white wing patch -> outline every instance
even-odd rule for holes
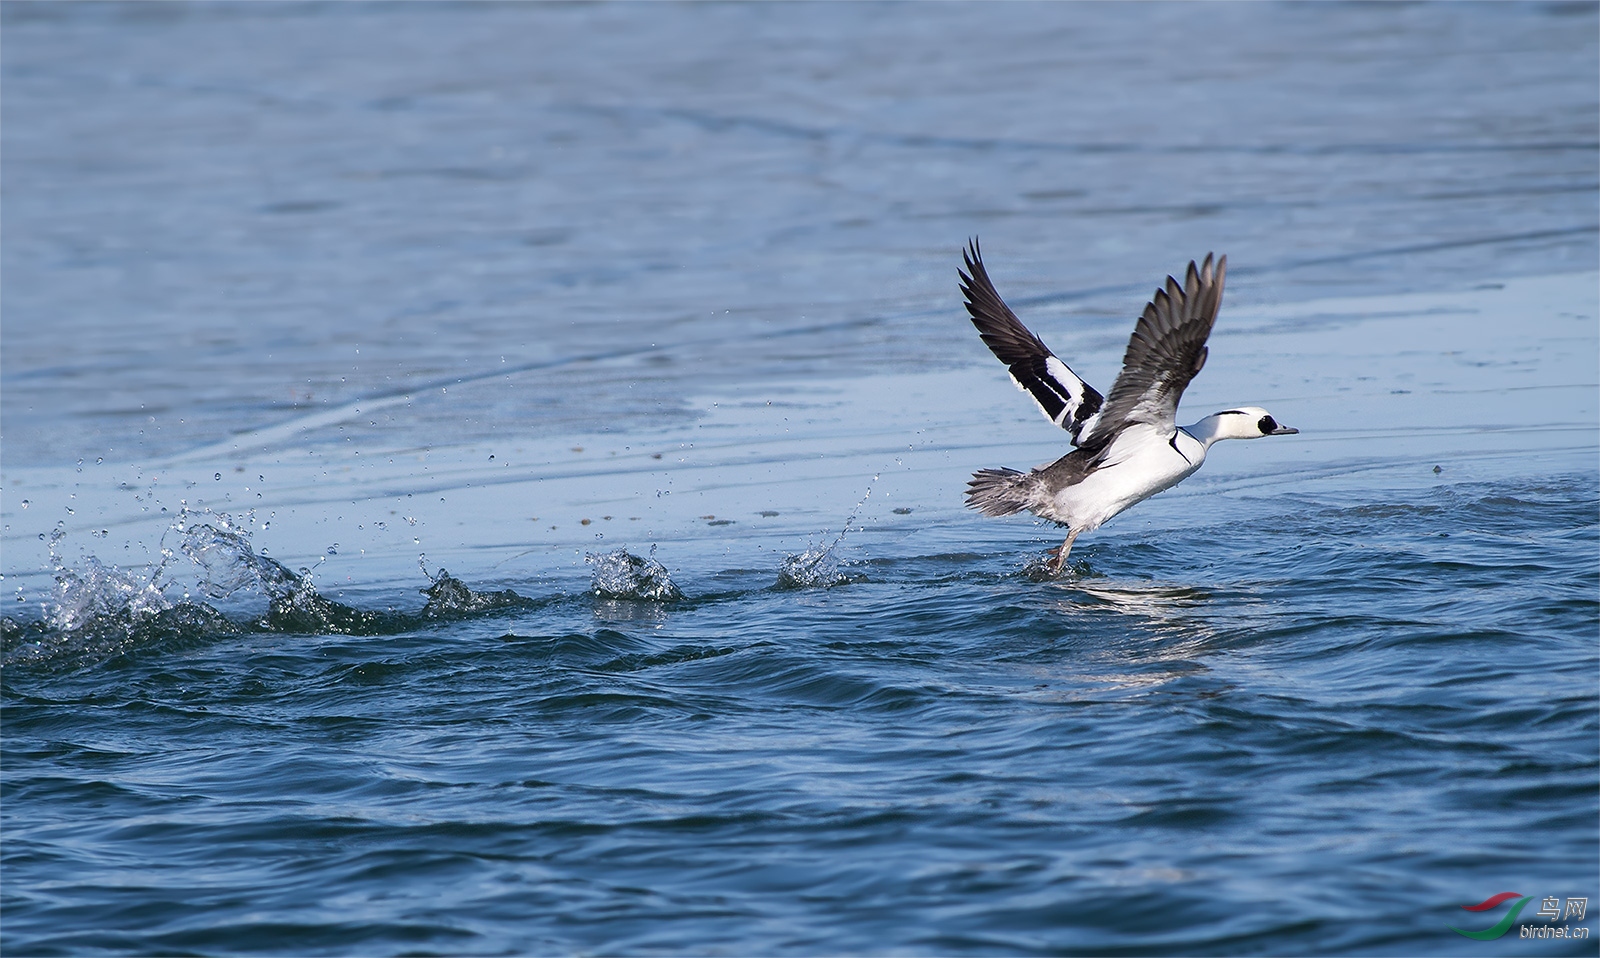
[[[1027,361],[1010,364],[1009,371],[1014,384],[1033,399],[1043,415],[1053,424],[1068,431],[1075,445],[1086,421],[1091,423],[1101,404],[1101,397],[1056,356],[1047,353],[1041,357],[1032,357]]]
[[[1066,404],[1059,414],[1051,420],[1057,425],[1063,425],[1076,410],[1084,395],[1084,383],[1071,371],[1069,367],[1052,354],[1046,360],[1045,364],[1049,383],[1062,391]]]

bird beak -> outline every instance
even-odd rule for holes
[[[1299,430],[1297,428],[1281,426],[1269,433],[1271,435],[1289,435],[1298,434]]]

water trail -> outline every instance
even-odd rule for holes
[[[127,572],[90,555],[70,566],[62,554],[63,526],[49,536],[49,553],[56,583],[38,621],[0,618],[0,664],[41,663],[51,667],[92,664],[124,651],[252,630],[314,634],[392,635],[442,617],[459,617],[496,609],[539,606],[545,603],[508,590],[477,592],[443,569],[430,575],[421,556],[422,572],[429,580],[427,605],[417,614],[361,610],[324,597],[316,590],[310,568],[296,572],[253,548],[254,514],[235,516],[209,510],[191,512],[186,506],[162,535],[158,564]],[[171,568],[185,557],[198,568],[197,591],[213,600],[235,599],[242,593],[260,593],[268,599],[267,613],[235,622],[207,603],[190,600],[189,590],[171,579]],[[614,571],[603,579],[630,597],[663,600],[683,597],[657,563],[634,559],[639,565],[630,586]],[[176,549],[165,547],[169,532],[182,536]]]
[[[584,560],[594,567],[591,588],[596,596],[614,599],[638,599],[657,602],[676,601],[684,598],[682,591],[672,582],[666,569],[654,559],[656,548],[652,545],[648,559],[635,556],[622,549],[603,554],[587,554]]]
[[[837,552],[871,495],[880,474],[875,474],[869,482],[865,493],[852,509],[837,536],[824,547],[809,546],[803,552],[786,556],[781,562],[777,585],[781,588],[825,588],[847,583],[851,579],[841,568],[842,563]]]

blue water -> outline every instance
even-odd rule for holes
[[[5,5],[0,11],[3,571],[8,598],[0,660],[0,950],[8,954],[1594,954],[1594,917],[1546,922],[1531,903],[1504,939],[1466,940],[1508,912],[1461,910],[1501,892],[1600,906],[1600,102],[1596,5],[1066,5]],[[1201,473],[1078,541],[1066,576],[1040,573],[1056,529],[963,511],[960,490],[974,468],[1048,462],[1064,445],[977,342],[955,290],[960,245],[978,233],[1001,293],[1091,383],[1108,389],[1132,319],[1159,278],[1212,248],[1230,255],[1229,289],[1206,369],[1185,395],[1184,419],[1242,403],[1266,405],[1301,435],[1217,446]],[[1528,940],[1518,928],[1543,924],[1588,938]]]

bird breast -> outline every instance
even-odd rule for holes
[[[1052,510],[1074,529],[1090,531],[1131,506],[1174,485],[1198,469],[1205,458],[1206,446],[1182,430],[1164,434],[1154,427],[1135,425],[1124,429],[1113,441],[1100,463],[1079,482],[1056,491]]]

